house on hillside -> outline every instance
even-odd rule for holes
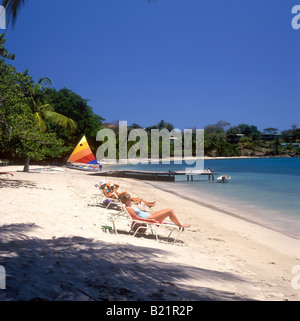
[[[243,134],[228,134],[227,137],[227,141],[231,143],[235,143],[240,142],[238,141],[246,135]]]
[[[291,146],[293,148],[300,148],[300,143],[281,143],[282,148],[283,147],[286,147]]]
[[[280,134],[276,133],[271,133],[266,134],[262,134],[262,140],[267,141],[275,140],[280,137]]]

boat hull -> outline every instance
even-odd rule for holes
[[[231,176],[227,175],[222,175],[218,177],[217,180],[218,182],[223,183],[229,182],[231,180]]]
[[[95,172],[99,172],[99,168],[90,166],[74,165],[66,165],[67,168],[79,170],[84,171]]]

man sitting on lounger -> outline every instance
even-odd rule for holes
[[[151,214],[140,210],[141,209],[131,207],[131,198],[129,194],[123,194],[120,198],[123,204],[124,203],[125,204],[128,214],[130,215],[133,220],[138,220],[153,223],[160,223],[168,217],[169,217],[172,222],[176,225],[183,229],[191,226],[188,224],[181,224],[174,213],[172,209],[166,209],[162,210],[152,213]]]

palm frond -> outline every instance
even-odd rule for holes
[[[6,15],[7,25],[8,25],[11,19],[12,22],[13,27],[16,23],[17,17],[21,7],[28,1],[26,0],[0,0],[0,4],[4,7],[6,11]]]
[[[44,118],[56,124],[65,128],[70,128],[68,129],[74,130],[77,126],[75,122],[71,119],[65,116],[60,114],[53,111],[47,110],[43,110],[42,113]]]
[[[46,77],[43,77],[39,79],[38,84],[42,86],[48,86],[52,85],[52,82],[50,78]]]
[[[44,111],[45,108],[50,107],[50,104],[46,103],[48,104],[45,104],[41,106],[38,107],[39,111]]]
[[[37,123],[42,129],[43,130],[45,131],[46,130],[46,126],[43,119],[40,114],[39,112],[35,112],[34,115],[36,119]]]

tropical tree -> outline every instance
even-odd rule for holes
[[[103,128],[102,121],[105,119],[94,113],[92,108],[88,104],[88,100],[83,98],[78,94],[69,89],[65,88],[58,90],[47,87],[42,90],[43,97],[54,109],[56,113],[62,114],[75,121],[77,126],[75,130],[73,131],[67,128],[56,125],[52,123],[49,124],[51,130],[55,132],[57,136],[61,138],[69,145],[73,147],[75,143],[82,135],[86,135],[92,150],[96,150],[96,141],[95,139],[98,131]]]
[[[226,131],[227,135],[230,134],[242,134],[248,137],[250,137],[255,141],[257,141],[261,139],[261,133],[257,128],[256,126],[250,125],[243,123],[237,126],[231,127]]]
[[[31,104],[30,102],[31,109],[37,124],[45,131],[47,130],[47,126],[46,125],[45,120],[49,120],[49,121],[65,128],[69,128],[73,131],[76,127],[76,123],[71,119],[67,117],[52,110],[50,104],[44,104],[40,102],[36,102],[32,97],[31,100]]]
[[[161,120],[157,125],[156,127],[160,130],[163,129],[168,129],[166,130],[171,131],[175,128],[174,127],[171,123],[168,123],[163,120]]]
[[[227,136],[224,130],[224,127],[230,124],[226,122],[220,121],[218,123],[213,125],[209,125],[204,128],[204,149],[206,155],[215,156],[239,156],[240,152],[237,146],[230,144],[227,140]]]
[[[278,132],[278,128],[268,127],[269,128],[265,128],[263,131],[264,134],[271,134],[269,135],[273,134],[277,134]]]
[[[31,80],[23,85],[23,90],[25,90],[25,94],[28,98],[28,104],[30,108],[30,113],[32,113],[35,124],[39,129],[42,132],[46,133],[48,129],[46,122],[47,121],[50,123],[55,124],[64,128],[69,128],[72,132],[76,127],[76,123],[71,119],[67,117],[62,114],[55,112],[53,108],[50,104],[45,102],[43,91],[44,87],[42,86],[46,84],[51,84],[51,80],[46,77],[39,79],[38,84],[33,84]],[[25,160],[25,165],[23,170],[27,172],[29,169],[30,158],[30,154],[28,154]],[[37,141],[41,143],[41,139]],[[47,150],[48,153],[51,150]],[[25,72],[28,74],[28,71]],[[47,154],[45,151],[45,155]],[[52,156],[54,156],[52,152]]]
[[[67,123],[74,127],[75,123],[64,116],[54,112],[49,105],[36,103],[36,99],[40,99],[40,85],[36,85],[26,70],[23,74],[19,72],[13,67],[5,63],[4,58],[11,57],[4,48],[5,39],[2,35],[0,38],[0,49],[3,58],[0,60],[0,145],[3,152],[13,152],[26,159],[24,169],[24,171],[28,171],[30,158],[40,160],[48,156],[58,156],[65,151],[63,141],[57,138],[55,134],[46,131],[47,126],[44,123],[44,119],[58,124],[65,127]]]
[[[166,122],[163,120],[162,120],[156,125],[147,127],[146,130],[146,131],[151,132],[152,129],[160,129],[158,130],[167,129],[168,131],[172,131],[174,128],[174,126],[170,123]]]
[[[214,125],[220,128],[224,131],[225,131],[225,127],[231,126],[230,125],[230,123],[226,121],[221,120],[217,122],[218,123]]]
[[[292,126],[292,129],[286,130],[281,132],[281,136],[284,142],[286,142],[291,143],[300,141],[300,128],[298,128],[294,126]]]
[[[140,124],[134,123],[132,123],[130,127],[133,129],[141,129],[144,128],[139,125]]]
[[[37,123],[30,106],[30,101],[22,89],[23,85],[28,81],[28,76],[16,71],[14,67],[5,64],[3,60],[0,60],[0,147],[2,153],[14,155],[27,159],[41,160],[48,156],[59,156],[64,150],[63,141],[58,139],[53,133],[45,133]],[[29,170],[29,161],[26,161],[24,168],[25,172]]]

